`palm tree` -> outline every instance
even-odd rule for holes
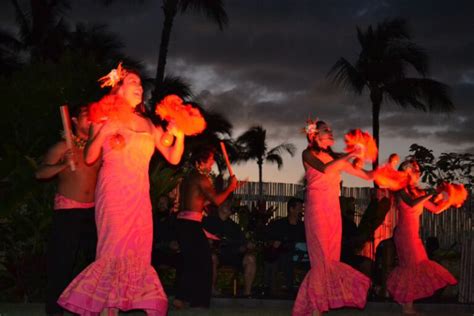
[[[241,161],[256,160],[259,171],[259,195],[261,199],[263,196],[263,180],[262,176],[263,170],[263,164],[265,161],[271,163],[276,163],[280,170],[283,166],[283,161],[281,154],[286,151],[293,157],[296,150],[295,146],[290,143],[283,143],[269,150],[268,149],[266,134],[266,130],[261,126],[253,126],[238,137],[236,143],[240,148],[241,153],[239,159]]]
[[[164,13],[164,20],[161,37],[155,81],[155,89],[158,90],[164,78],[166,62],[172,27],[176,16],[178,12],[183,14],[190,10],[204,13],[210,20],[218,25],[221,30],[228,24],[228,18],[224,8],[223,0],[163,0],[162,8]]]
[[[412,41],[405,20],[400,19],[387,20],[378,24],[376,28],[369,26],[366,31],[357,28],[358,39],[361,49],[358,59],[352,64],[344,58],[340,58],[334,65],[327,76],[332,78],[334,84],[354,93],[361,95],[366,88],[369,93],[372,106],[373,135],[379,147],[379,118],[382,102],[387,99],[404,108],[412,107],[419,110],[426,111],[438,110],[447,111],[453,110],[454,106],[451,100],[448,86],[440,82],[427,78],[428,72],[428,57],[424,51]],[[413,70],[422,77],[416,78],[409,75]],[[372,164],[375,169],[378,164],[378,159]]]
[[[57,61],[64,49],[64,44],[68,31],[67,26],[62,17],[65,12],[70,9],[69,1],[65,0],[30,0],[28,9],[23,8],[20,4],[18,0],[10,0],[14,8],[17,22],[19,26],[21,41],[25,48],[29,49],[32,60],[52,60]]]

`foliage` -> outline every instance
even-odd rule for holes
[[[161,195],[166,195],[170,192],[177,186],[181,179],[185,174],[186,170],[167,164],[162,158],[155,155],[152,160],[150,164],[150,192],[152,207],[154,210],[157,209],[158,202]]]
[[[52,183],[44,184],[32,180],[33,167],[25,164],[24,160],[18,158],[17,163],[23,163],[23,166],[17,165],[10,175],[17,180],[10,183],[14,186],[6,191],[2,190],[2,194],[10,194],[16,196],[8,198],[10,212],[5,212],[3,205],[0,220],[0,238],[2,242],[0,248],[0,300],[13,301],[21,300],[25,302],[42,301],[44,296],[45,280],[45,260],[46,237],[50,227],[52,204],[55,188]],[[29,184],[24,188],[18,188],[23,184]],[[1,167],[5,167],[3,159]]]
[[[474,167],[474,155],[469,153],[443,153],[436,159],[433,153],[433,151],[417,144],[412,144],[409,151],[411,153],[408,157],[416,160],[420,166],[422,173],[421,181],[432,187],[434,187],[444,181],[464,184],[469,189],[473,189],[474,179],[473,171]]]
[[[19,6],[18,1],[13,1],[20,29],[20,37],[16,38],[3,31],[0,35],[0,57],[4,70],[0,77],[0,91],[4,110],[0,118],[0,132],[2,136],[0,151],[0,241],[0,299],[11,301],[43,301],[45,283],[45,257],[46,237],[50,227],[53,197],[55,190],[54,183],[41,183],[34,179],[34,173],[43,153],[60,138],[61,123],[58,109],[61,104],[83,105],[96,100],[103,94],[95,80],[108,71],[111,65],[115,65],[120,54],[120,42],[102,27],[85,27],[79,24],[74,31],[70,29],[61,17],[63,10],[67,9],[66,1],[54,1],[43,7],[37,6],[31,9],[31,14]],[[29,4],[36,5],[44,1],[36,1]]]

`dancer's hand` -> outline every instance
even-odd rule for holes
[[[183,136],[184,134],[180,129],[179,130],[177,126],[174,121],[175,120],[170,120],[167,127],[167,132],[176,137]]]
[[[76,156],[74,153],[73,149],[67,149],[63,157],[63,163],[70,166],[71,164],[71,162],[75,165],[79,164]]]
[[[449,196],[448,192],[444,191],[442,191],[434,197],[433,201],[434,203],[445,202],[449,200]]]

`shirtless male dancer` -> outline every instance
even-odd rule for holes
[[[211,203],[217,206],[224,202],[231,193],[236,189],[238,182],[235,176],[230,177],[228,185],[224,191],[217,193],[209,175],[213,166],[215,149],[211,148],[202,148],[190,159],[194,169],[182,180],[180,191],[180,210],[176,224],[178,242],[180,246],[183,263],[183,270],[178,285],[176,297],[173,303],[175,308],[183,308],[188,304],[192,307],[208,308],[210,304],[212,281],[212,262],[211,251],[209,243],[201,223],[206,204]]]
[[[47,253],[47,285],[45,310],[48,315],[62,315],[64,311],[56,302],[62,292],[72,280],[78,252],[83,251],[85,260],[89,263],[94,260],[97,237],[94,215],[94,195],[97,175],[100,163],[96,163],[90,166],[85,164],[83,150],[87,140],[90,122],[88,118],[88,109],[85,105],[71,110],[72,123],[75,129],[73,136],[73,149],[68,149],[65,140],[61,140],[50,148],[35,175],[37,179],[49,179],[57,177],[57,189],[54,201],[54,208],[51,231],[48,242]],[[75,171],[71,170],[70,161],[75,163]]]

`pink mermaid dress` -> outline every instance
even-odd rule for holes
[[[98,233],[96,260],[78,275],[60,296],[58,303],[68,310],[81,315],[98,315],[105,308],[117,308],[125,311],[135,309],[145,310],[148,315],[167,315],[167,298],[156,272],[151,265],[152,233],[153,229],[148,174],[149,162],[154,151],[154,137],[149,133],[127,130],[119,133],[125,138],[125,146],[121,148],[111,148],[110,141],[106,140],[103,146],[102,166],[99,172],[96,194],[96,222]]]
[[[311,267],[300,286],[293,309],[292,316],[310,315],[316,310],[323,312],[345,306],[363,308],[366,302],[367,292],[371,282],[368,277],[344,263],[340,262],[341,243],[342,233],[341,214],[339,200],[340,175],[322,173],[309,166],[306,172],[307,188],[306,192],[304,220],[308,251],[310,259]]]
[[[399,264],[390,274],[387,280],[387,289],[395,301],[401,304],[413,302],[415,300],[433,295],[435,291],[448,285],[455,285],[457,281],[445,268],[435,262],[428,259],[425,249],[419,235],[419,224],[420,216],[424,208],[422,203],[421,203],[412,208],[398,197],[398,223],[394,233],[394,240],[397,251]]]

